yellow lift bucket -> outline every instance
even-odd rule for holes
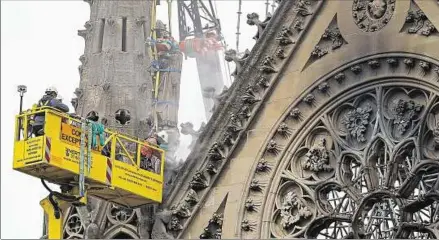
[[[91,150],[91,162],[90,172],[88,172],[87,157],[84,157],[85,171],[85,183],[88,195],[103,199],[127,207],[136,207],[153,202],[158,203],[162,202],[165,154],[164,150],[141,141],[136,140],[128,136],[107,130],[104,131],[105,139],[104,146],[98,146]],[[13,169],[35,177],[43,179],[58,185],[69,184],[78,184],[80,168],[81,135],[82,131],[81,121],[61,112],[45,107],[45,108],[28,111],[16,117]],[[37,114],[45,116],[44,132],[42,136],[35,136],[32,132],[32,120]],[[89,139],[85,139],[86,147]],[[96,138],[99,143],[99,135]],[[84,151],[87,153],[87,147]]]

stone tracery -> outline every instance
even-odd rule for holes
[[[439,103],[438,90],[434,87],[418,84],[434,78],[434,73],[422,74],[422,62],[426,60],[412,55],[386,54],[379,57],[370,57],[365,60],[358,60],[316,82],[313,90],[306,92],[301,96],[313,94],[320,98],[326,95],[325,108],[320,108],[320,101],[312,105],[299,100],[286,111],[285,115],[274,128],[276,130],[285,125],[292,129],[301,129],[283,141],[279,131],[273,131],[274,136],[267,139],[267,150],[272,144],[270,139],[275,138],[283,147],[277,155],[264,154],[260,156],[274,164],[272,173],[278,175],[277,180],[267,186],[261,193],[277,191],[277,194],[265,201],[252,193],[248,195],[251,200],[263,200],[262,209],[267,208],[263,215],[269,214],[272,219],[269,223],[259,222],[252,232],[242,231],[243,236],[255,236],[256,229],[261,229],[260,237],[291,238],[297,237],[320,238],[428,238],[437,238],[439,186],[439,161],[438,133],[439,117]],[[358,81],[364,81],[368,87],[354,87],[340,95],[318,93],[320,84],[329,81],[342,85],[358,84]],[[408,74],[424,77],[425,81],[412,81],[399,76]],[[388,67],[394,78],[388,76],[376,79],[384,67]],[[309,108],[319,108],[321,112],[309,119]],[[258,213],[246,207],[249,214],[244,213],[244,220]],[[377,68],[367,67],[372,60],[378,61]],[[410,58],[410,64],[400,65],[394,63],[403,62]],[[282,169],[275,168],[277,159],[281,162]],[[350,71],[355,66],[363,71]],[[413,222],[423,222],[417,228]],[[433,68],[438,64],[427,61]],[[336,77],[343,75],[343,82]],[[296,121],[300,114],[301,121]],[[279,184],[278,188],[271,184]],[[291,201],[285,200],[287,195]],[[291,115],[293,108],[295,115]]]
[[[284,184],[278,188],[288,192],[284,198],[280,192],[276,201],[284,201],[281,205],[276,204],[273,216],[271,235],[275,237],[298,237],[301,229],[308,227],[306,238],[343,238],[347,237],[385,239],[406,235],[433,238],[437,237],[428,228],[435,220],[438,211],[437,202],[439,194],[439,163],[436,158],[431,158],[421,153],[426,152],[417,144],[425,132],[431,132],[430,140],[435,144],[434,131],[439,123],[436,118],[428,119],[430,127],[422,127],[422,116],[426,116],[426,111],[436,110],[423,108],[431,103],[420,97],[406,101],[412,92],[417,92],[417,96],[431,96],[430,92],[412,87],[379,87],[359,96],[364,101],[369,101],[366,111],[356,108],[345,112],[350,122],[355,122],[357,127],[347,131],[355,137],[348,140],[336,137],[338,129],[330,126],[342,126],[338,118],[334,118],[338,123],[320,123],[311,129],[320,129],[320,131],[311,131],[308,135],[308,139],[321,137],[304,155],[305,163],[300,173],[297,167],[288,167],[283,174]],[[315,173],[330,172],[333,168],[337,168],[336,175],[326,175],[326,178],[306,178],[303,171],[307,170]],[[389,114],[371,116],[372,106],[379,106],[378,112],[386,112],[385,105],[395,113],[392,121],[388,121]],[[428,229],[422,232],[410,232],[410,221],[423,222]],[[315,203],[302,193],[306,187],[301,185],[297,181],[314,188],[316,196]],[[429,173],[420,176],[420,181],[415,188],[409,176],[419,176],[419,169],[424,169],[426,165],[430,166]],[[345,216],[344,220],[339,222],[330,217],[323,222],[321,218],[313,219],[312,214],[316,210],[318,215],[331,216]],[[302,157],[298,148],[290,161],[293,163]],[[370,119],[376,119],[370,127],[372,132],[365,137],[364,133],[369,126]],[[295,229],[291,232],[279,232],[280,226],[284,229]],[[312,229],[302,222],[308,219],[314,220],[309,225]],[[339,165],[330,160],[332,156],[340,161]],[[331,181],[317,182],[312,180],[331,179]],[[331,112],[340,112],[342,105]],[[359,113],[360,117],[352,118],[353,113]],[[327,148],[327,142],[331,141],[332,148]],[[435,104],[439,104],[438,98],[434,98]],[[358,148],[359,142],[366,147]],[[363,134],[359,140],[357,132]],[[378,100],[391,102],[370,102]],[[287,212],[294,207],[294,213]],[[288,190],[284,188],[289,184],[291,185]],[[434,148],[428,150],[438,152]],[[276,215],[276,211],[280,211],[280,215]],[[375,96],[368,98],[363,95]],[[386,126],[392,129],[385,130]],[[282,220],[277,222],[279,216]]]

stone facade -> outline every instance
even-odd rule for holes
[[[270,20],[261,21],[256,14],[248,14],[249,22],[257,27],[257,43],[238,67],[236,79],[202,133],[178,177],[171,195],[164,204],[162,214],[156,222],[157,229],[166,230],[167,237],[182,238],[337,238],[424,238],[437,239],[439,235],[439,143],[438,139],[439,113],[439,35],[436,28],[439,24],[439,6],[436,0],[382,0],[314,1],[295,0],[282,2]]]
[[[164,193],[166,197],[176,166],[174,154],[178,145],[179,133],[177,126],[178,120],[178,109],[180,82],[180,73],[182,61],[182,55],[179,51],[159,56],[159,62],[167,64],[158,68],[173,69],[177,71],[161,72],[161,83],[159,88],[154,88],[154,72],[152,54],[150,47],[147,43],[151,33],[151,17],[152,1],[115,1],[93,0],[88,2],[91,8],[90,20],[86,22],[84,30],[79,30],[78,34],[85,39],[85,52],[80,58],[82,64],[79,68],[80,78],[80,86],[75,90],[76,98],[71,100],[77,114],[85,117],[91,111],[96,111],[100,117],[100,121],[110,129],[143,139],[153,132],[166,131],[168,136],[168,150],[166,155],[165,170],[166,181]],[[152,225],[152,219],[156,206],[151,205],[136,209],[127,209],[90,197],[88,207],[73,207],[69,209],[64,224],[64,238],[149,238]],[[158,22],[156,29],[157,38],[163,37],[165,30],[164,25]],[[152,128],[154,119],[158,120],[157,129]],[[154,99],[155,91],[157,91],[157,102]],[[154,108],[159,115],[154,116]]]
[[[147,227],[148,221],[139,221],[137,231],[148,233],[134,236],[158,238],[316,238],[388,238],[437,239],[439,235],[439,47],[439,3],[435,0],[355,0],[333,1],[305,0],[283,0],[272,17],[260,21],[258,14],[248,14],[248,22],[257,27],[256,46],[240,60],[231,51],[227,53],[228,59],[238,63],[234,84],[221,96],[220,103],[194,145],[192,152],[178,173],[169,195],[156,213],[152,228]],[[134,216],[112,207],[109,216],[129,216],[118,222],[119,231],[130,236],[127,221],[136,221]]]

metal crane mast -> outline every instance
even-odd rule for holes
[[[205,38],[205,33],[215,31],[217,36],[221,37],[221,28],[219,19],[216,16],[212,0],[205,1],[201,0],[177,0],[178,10],[179,31],[180,41],[184,41],[187,37],[201,38]],[[208,121],[211,116],[214,103],[214,97],[220,94],[223,91],[224,85],[219,52],[215,51],[204,55],[198,55],[195,57],[197,65],[199,79],[202,92],[206,118]],[[208,1],[208,6],[204,3]]]

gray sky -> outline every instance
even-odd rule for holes
[[[38,202],[49,194],[43,187],[39,180],[12,170],[14,116],[19,110],[19,97],[15,87],[20,84],[27,85],[28,89],[24,101],[24,108],[28,108],[39,100],[47,86],[56,86],[65,103],[69,103],[73,95],[73,91],[79,84],[79,77],[78,68],[80,64],[79,57],[84,53],[84,40],[77,35],[77,29],[83,29],[84,24],[89,18],[89,5],[82,1],[1,1],[1,147],[1,238],[13,239],[20,238],[39,238],[42,233],[43,212]],[[194,60],[189,59],[183,63],[179,119],[180,123],[188,121],[194,123],[196,130],[205,119],[201,94]],[[235,48],[238,0],[223,0],[216,3],[224,34],[230,48]],[[265,17],[265,0],[251,1],[243,1],[241,24],[240,50],[247,48],[251,49],[255,42],[252,38],[256,32],[256,27],[246,25],[246,13],[256,12]],[[174,3],[173,14],[173,35],[178,39],[177,9]],[[163,2],[159,8],[158,17],[166,23],[167,4]],[[190,141],[190,137],[182,136],[183,144],[187,146]],[[231,72],[235,68],[231,63]],[[181,153],[186,155],[187,151]]]

